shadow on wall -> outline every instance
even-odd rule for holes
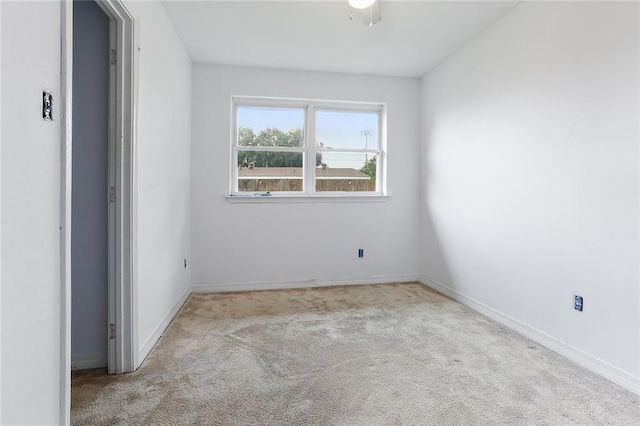
[[[450,270],[442,248],[441,241],[439,237],[432,218],[433,216],[429,203],[428,190],[427,183],[428,179],[424,175],[422,185],[421,218],[421,261],[420,265],[421,281],[425,282],[429,281],[433,281],[451,288],[455,288],[452,283]]]

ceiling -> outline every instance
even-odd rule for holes
[[[420,77],[515,7],[520,1],[403,1],[379,0],[382,21],[372,27],[363,25],[361,17],[354,14],[354,21],[349,20],[351,10],[346,0],[304,1],[211,1],[166,0],[163,4],[183,44],[194,62],[290,69],[407,77]]]

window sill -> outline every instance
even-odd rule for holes
[[[226,200],[232,204],[275,203],[361,203],[384,202],[388,201],[392,197],[389,195],[381,195],[377,194],[375,195],[272,195],[268,196],[252,195],[233,195],[225,196]]]

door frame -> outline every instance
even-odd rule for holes
[[[114,160],[110,166],[110,183],[115,189],[115,198],[110,216],[109,303],[109,324],[105,324],[105,337],[113,325],[116,337],[110,342],[108,358],[109,374],[132,372],[139,366],[137,324],[137,195],[136,186],[137,166],[136,145],[138,122],[138,62],[136,45],[139,39],[136,21],[121,0],[95,0],[111,19],[113,39],[117,54],[111,82],[115,82],[115,94],[111,98],[114,134],[109,137]],[[61,141],[61,253],[61,307],[60,330],[61,347],[60,354],[60,424],[70,424],[71,380],[71,201],[72,192],[73,32],[73,0],[62,0],[61,5]],[[109,196],[109,188],[105,188],[105,197]]]

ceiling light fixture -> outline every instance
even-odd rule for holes
[[[355,13],[355,9],[359,10],[362,15],[363,21],[364,24],[370,27],[377,23],[381,20],[381,16],[380,11],[377,0],[348,0],[349,5],[353,8],[350,16],[350,20],[353,20],[353,13]]]
[[[348,0],[348,3],[354,8],[359,9],[363,9],[371,6],[376,0]]]

